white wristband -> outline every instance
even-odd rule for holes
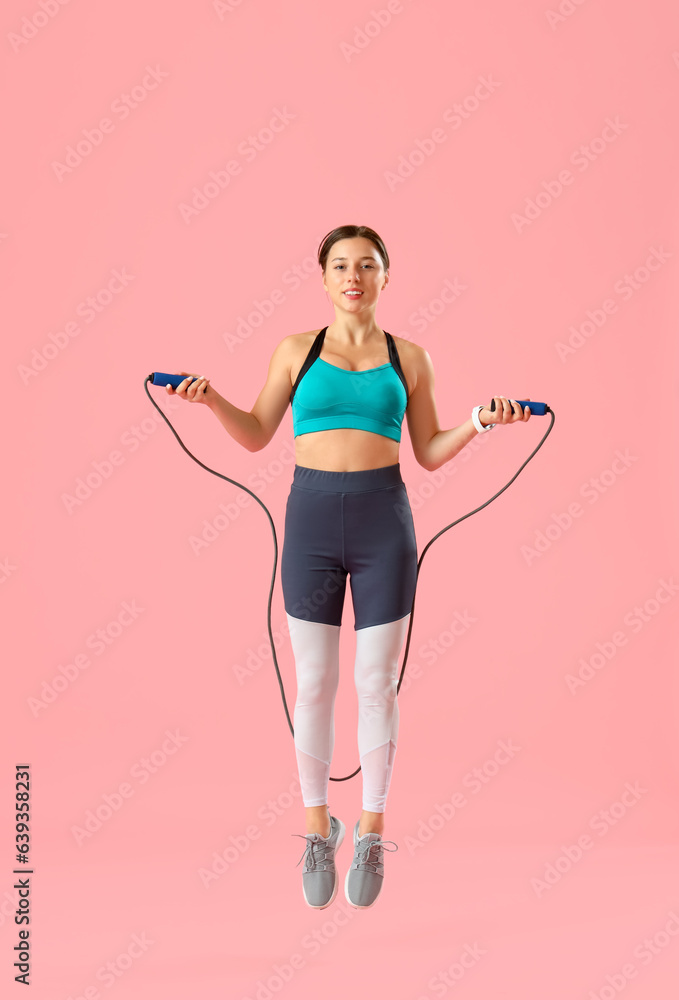
[[[474,426],[479,433],[483,433],[490,430],[495,427],[494,423],[483,426],[481,423],[478,415],[480,410],[484,408],[485,404],[474,406],[471,416]]]

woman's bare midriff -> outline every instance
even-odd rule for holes
[[[330,471],[357,471],[381,467],[398,463],[400,442],[375,433],[353,428],[338,428],[329,430],[309,432],[295,437],[295,464],[305,467]]]
[[[354,428],[337,428],[300,434],[295,439],[295,463],[300,466],[329,471],[359,471],[392,465],[399,462],[400,442],[376,433]],[[385,341],[383,356],[377,357],[375,353],[353,358],[351,362],[329,351],[326,339],[320,356],[331,364],[357,371],[381,365],[389,361],[387,346]],[[293,385],[318,331],[300,335],[300,353],[291,373]],[[401,364],[409,388],[412,392],[412,380],[409,374],[409,359],[405,357],[401,339],[397,337]]]

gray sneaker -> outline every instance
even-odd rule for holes
[[[298,864],[304,859],[305,863],[302,878],[304,899],[308,905],[314,908],[325,908],[333,902],[338,890],[339,878],[335,865],[335,852],[342,842],[345,834],[345,825],[337,818],[330,815],[331,829],[328,839],[317,833],[303,835],[297,834],[292,835],[305,837],[307,844],[303,855]]]
[[[354,827],[353,836],[355,850],[353,859],[345,880],[345,895],[348,902],[356,908],[367,908],[375,903],[382,887],[384,875],[383,850],[388,843],[394,844],[394,850],[399,850],[394,841],[383,841],[381,835],[376,833],[368,833],[358,838],[359,820]]]

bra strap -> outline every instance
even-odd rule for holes
[[[387,339],[390,361],[393,367],[400,379],[405,389],[407,399],[409,394],[408,384],[402,369],[396,344],[392,335],[386,331],[385,332]]]
[[[320,355],[327,326],[319,332],[314,340],[292,388],[289,398],[291,404],[300,381],[306,372]]]

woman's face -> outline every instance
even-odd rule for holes
[[[337,241],[333,244],[329,252],[323,277],[324,288],[329,294],[336,309],[351,313],[358,313],[375,308],[381,291],[389,281],[389,274],[385,272],[381,258],[374,244],[365,237],[356,237]],[[357,291],[361,294],[346,294],[351,291]]]

